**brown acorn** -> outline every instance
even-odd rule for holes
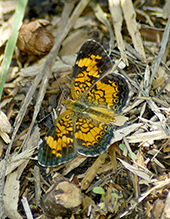
[[[81,190],[74,184],[63,177],[59,175],[56,179],[56,183],[51,186],[48,190],[43,196],[41,200],[41,206],[47,218],[51,218],[59,216],[66,216],[79,212],[80,207],[82,202],[82,197]]]
[[[54,38],[52,34],[49,30],[46,29],[46,26],[50,25],[50,22],[46,21],[48,20],[38,19],[40,20],[35,20],[28,23],[24,23],[21,27],[18,38],[17,45],[20,50],[27,53],[32,55],[36,55],[40,56],[45,55],[50,51],[54,44]]]

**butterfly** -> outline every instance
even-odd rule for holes
[[[114,124],[116,115],[121,113],[129,101],[130,97],[130,85],[126,78],[120,74],[116,73],[109,73],[113,65],[113,63],[101,44],[93,40],[88,40],[81,47],[77,57],[73,71],[71,85],[71,99],[62,101],[67,109],[65,112],[60,115],[49,130],[42,143],[39,148],[38,159],[39,162],[42,166],[51,167],[57,166],[76,157],[77,153],[88,156],[96,156],[107,149],[110,145],[111,140],[114,136],[115,125]]]

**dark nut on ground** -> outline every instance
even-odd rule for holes
[[[36,55],[41,56],[46,54],[50,51],[54,44],[54,38],[52,34],[49,30],[46,29],[46,26],[50,25],[50,22],[49,22],[45,20],[34,20],[36,21],[31,21],[33,22],[23,24],[20,30],[17,43],[18,48],[22,51],[32,55]]]
[[[68,216],[72,214],[70,213],[76,213],[79,209],[82,202],[82,197],[81,190],[74,184],[66,180],[61,180],[53,185],[42,198],[41,201],[41,206],[45,214],[48,218],[52,217],[61,216]]]

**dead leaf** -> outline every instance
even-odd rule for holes
[[[15,171],[13,172],[7,176],[7,177],[4,189],[4,203],[5,215],[11,219],[22,219],[21,215],[19,214],[17,208],[18,210],[19,193],[20,186],[20,182],[21,181],[17,180],[17,175],[18,177],[17,171]]]

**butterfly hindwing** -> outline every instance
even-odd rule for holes
[[[115,113],[117,114],[121,112],[123,108],[127,105],[127,103],[129,100],[130,86],[126,79],[121,75],[116,73],[112,73],[107,75],[97,82],[88,93],[86,98],[84,100],[85,104],[89,106],[89,107],[93,107],[102,108]]]
[[[59,164],[63,163],[72,159],[76,156],[76,149],[74,146],[74,129],[73,124],[74,112],[70,112],[70,110],[68,110],[60,116],[59,117],[49,130],[42,143],[39,150],[38,157],[39,163],[43,166],[47,166],[49,167],[56,166]]]
[[[79,153],[88,156],[96,156],[98,155],[106,149],[110,142],[113,136],[113,134],[114,126],[109,123],[106,123],[95,118],[93,118],[86,114],[80,115],[82,114],[79,114],[76,121],[75,126],[75,145]]]

